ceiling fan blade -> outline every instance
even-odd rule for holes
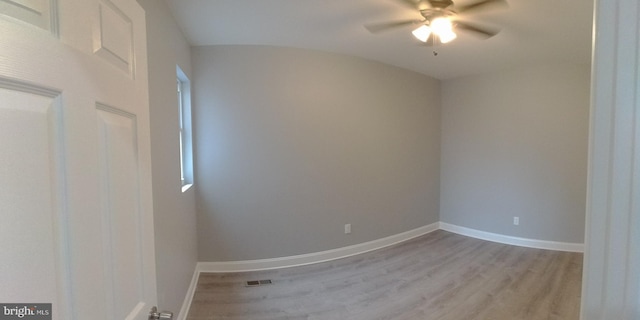
[[[472,32],[485,38],[489,38],[497,34],[499,31],[498,29],[494,28],[483,27],[465,22],[456,21],[454,22],[455,28],[463,30]]]
[[[482,0],[476,2],[458,7],[455,8],[456,12],[461,13],[465,13],[473,11],[484,10],[488,9],[491,7],[508,7],[506,0]]]
[[[368,24],[364,26],[368,31],[374,34],[378,33],[392,29],[411,25],[416,24],[422,23],[425,21],[412,19],[413,20],[407,20],[395,21],[383,23]]]
[[[422,10],[428,9],[431,8],[431,3],[427,0],[397,0],[397,1],[402,3],[407,6],[413,9]]]

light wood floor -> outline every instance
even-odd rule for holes
[[[450,320],[485,319],[508,320],[535,320],[539,319],[570,320],[579,318],[582,264],[582,254],[552,251],[505,245],[471,238],[439,230],[395,246],[348,258],[312,265],[268,271],[220,274],[208,273],[201,275],[187,320],[221,319],[268,320],[276,319],[371,320],[443,319]],[[273,284],[246,288],[245,281],[271,279]]]

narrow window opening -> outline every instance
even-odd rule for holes
[[[179,120],[179,142],[180,164],[180,176],[183,193],[192,186],[193,182],[192,148],[191,143],[191,114],[190,91],[190,82],[182,70],[177,66],[177,92]]]

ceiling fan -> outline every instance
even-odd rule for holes
[[[438,43],[447,43],[453,40],[457,37],[455,30],[466,31],[485,38],[489,38],[499,33],[498,29],[479,25],[464,21],[459,18],[465,16],[470,13],[487,10],[495,6],[507,6],[506,0],[482,0],[460,6],[455,6],[452,0],[396,0],[418,11],[423,19],[416,19],[395,21],[365,25],[365,28],[370,32],[375,34],[395,28],[413,25],[419,26],[411,32],[416,38],[427,45],[434,45]]]

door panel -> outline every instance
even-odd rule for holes
[[[103,248],[109,259],[105,260],[105,268],[108,298],[113,304],[112,310],[121,313],[113,315],[113,319],[124,319],[140,303],[144,303],[143,288],[144,263],[140,258],[142,254],[142,247],[137,235],[142,233],[140,226],[141,222],[139,194],[137,148],[136,117],[132,114],[99,104],[97,110],[99,160],[102,203],[101,207],[103,232]]]
[[[62,269],[59,258],[62,253],[60,242],[57,238],[62,214],[59,205],[64,199],[64,191],[59,188],[64,177],[60,169],[62,142],[59,132],[61,125],[61,111],[60,100],[56,93],[22,84],[3,81],[0,85],[0,137],[2,137],[0,168],[2,178],[0,186],[0,198],[2,222],[0,226],[0,251],[2,255],[0,266],[0,282],[3,295],[10,295],[12,299],[4,301],[45,301],[58,302],[57,297],[61,295],[58,271]]]
[[[133,0],[0,0],[0,151],[0,250],[8,253],[0,257],[0,302],[33,303],[53,303],[54,319],[147,319],[149,309],[156,304],[155,267],[151,189],[146,48],[144,12]]]
[[[45,30],[55,33],[57,24],[57,15],[54,11],[57,5],[55,0],[0,0],[0,12],[6,15]]]
[[[99,16],[98,14],[99,23],[95,29],[93,37],[94,41],[94,52],[101,57],[116,67],[122,70],[129,75],[133,75],[134,70],[133,65],[133,50],[134,46],[133,41],[133,29],[132,22],[128,15],[112,2],[107,0],[102,0],[99,4]]]

